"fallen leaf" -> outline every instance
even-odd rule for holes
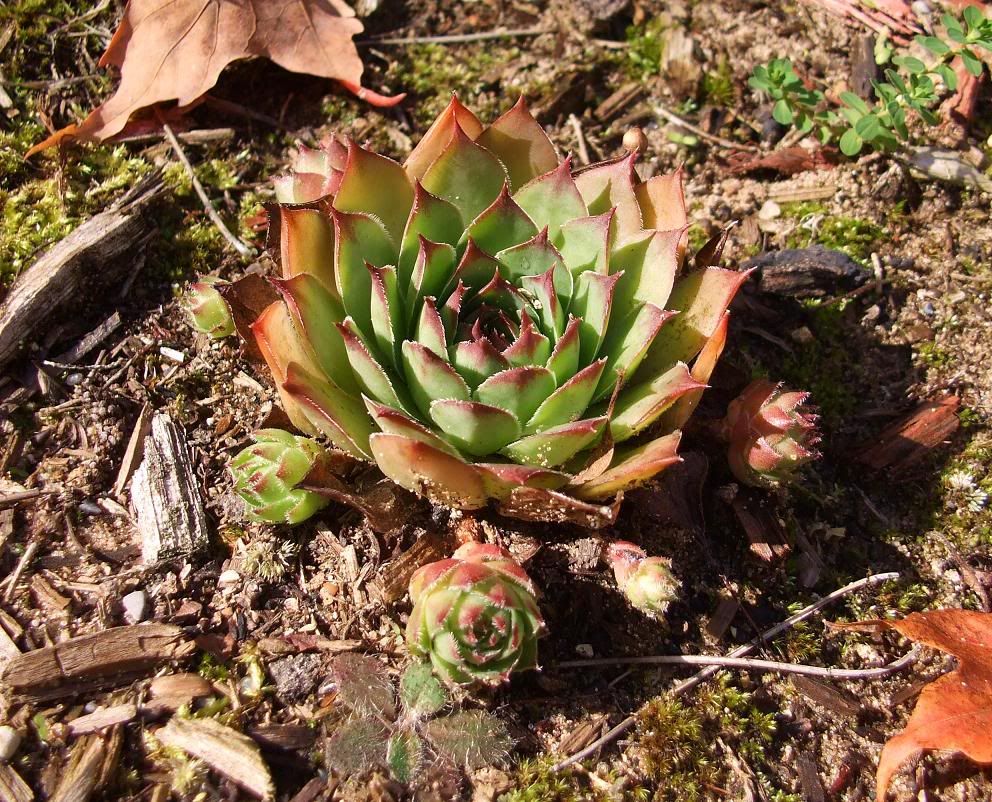
[[[175,100],[181,110],[193,105],[216,83],[222,70],[233,61],[251,56],[266,57],[290,71],[308,73],[337,80],[350,91],[373,105],[388,106],[399,102],[404,96],[386,97],[359,86],[363,66],[352,38],[364,28],[343,0],[130,0],[120,25],[99,62],[101,67],[119,67],[121,78],[116,92],[81,122],[63,128],[29,150],[27,157],[70,138],[85,141],[102,141],[122,132],[135,112],[161,102]]]
[[[900,472],[922,459],[957,430],[959,423],[957,412],[961,400],[954,394],[937,400],[925,402],[908,415],[889,425],[868,445],[859,449],[856,460],[876,470],[888,469],[892,473]]]
[[[978,764],[992,765],[992,614],[954,609],[946,609],[912,614],[898,621],[870,621],[836,625],[840,628],[871,631],[894,630],[911,640],[931,646],[959,658],[958,668],[927,685],[920,694],[915,708],[905,729],[886,743],[880,756],[876,779],[876,802],[884,802],[893,774],[910,758],[928,750],[949,750],[963,753]]]
[[[827,153],[821,149],[811,151],[799,146],[780,148],[764,156],[755,156],[743,152],[733,154],[729,159],[729,172],[734,175],[750,173],[762,170],[768,170],[789,176],[807,171],[822,169],[834,166]]]

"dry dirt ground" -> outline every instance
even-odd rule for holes
[[[860,800],[874,794],[874,768],[883,742],[904,724],[919,688],[950,666],[949,657],[925,651],[910,670],[881,681],[840,683],[747,672],[721,673],[675,703],[663,696],[688,671],[668,668],[554,668],[576,657],[726,652],[839,586],[876,572],[899,571],[899,579],[850,595],[823,613],[830,620],[882,617],[941,606],[991,610],[992,514],[980,494],[992,491],[991,236],[988,195],[914,175],[895,159],[873,155],[785,178],[773,172],[734,173],[734,143],[770,150],[780,134],[745,81],[752,67],[772,57],[790,55],[816,85],[835,90],[851,78],[851,54],[864,33],[807,4],[486,0],[370,3],[367,36],[417,37],[530,27],[546,34],[455,44],[363,45],[368,86],[410,95],[396,110],[377,111],[317,80],[253,62],[229,70],[215,94],[242,106],[198,109],[190,129],[233,128],[222,141],[186,147],[220,212],[259,247],[258,208],[294,143],[338,129],[401,159],[454,90],[467,105],[490,117],[524,93],[562,151],[610,157],[632,124],[647,133],[643,175],[685,166],[695,245],[736,220],[723,260],[734,268],[765,251],[823,243],[856,259],[855,278],[824,278],[815,300],[755,278],[735,305],[731,341],[683,450],[692,456],[661,483],[631,495],[615,528],[597,532],[524,524],[484,513],[473,520],[406,500],[396,529],[377,534],[355,512],[336,506],[294,530],[248,524],[231,490],[225,464],[270,412],[275,393],[230,341],[210,342],[191,331],[176,294],[193,273],[210,271],[232,279],[267,266],[226,251],[160,138],[21,163],[17,154],[41,134],[38,118],[63,126],[107,87],[71,78],[90,73],[120,10],[116,1],[78,11],[40,1],[2,6],[9,94],[4,138],[4,279],[155,166],[164,167],[171,187],[146,255],[126,261],[126,292],[93,290],[35,332],[29,352],[3,376],[0,440],[3,494],[44,491],[0,506],[0,622],[9,648],[26,652],[139,619],[182,627],[197,649],[175,663],[97,682],[77,695],[27,700],[3,690],[0,711],[21,739],[9,762],[39,798],[69,799],[60,783],[93,743],[101,758],[81,799],[235,799],[245,791],[148,739],[169,714],[146,705],[152,675],[195,672],[215,683],[191,711],[255,736],[281,799],[456,798],[526,800],[620,799]],[[324,742],[346,716],[327,677],[336,650],[364,651],[395,678],[407,660],[402,634],[410,602],[383,589],[397,560],[423,537],[457,538],[470,531],[518,553],[540,588],[549,634],[541,643],[542,669],[486,696],[465,695],[456,705],[493,710],[515,739],[511,755],[458,772],[427,764],[411,790],[376,773],[346,779],[328,771]],[[754,375],[767,375],[810,390],[822,413],[823,456],[798,486],[780,494],[741,496],[706,425],[721,416],[728,400]],[[145,408],[167,414],[184,430],[207,511],[210,547],[195,556],[144,563],[127,487],[118,484],[132,432]],[[632,613],[597,557],[603,542],[618,536],[670,557],[684,592],[664,624]],[[881,665],[904,653],[904,642],[829,632],[816,617],[758,650],[770,659],[858,668]],[[988,776],[961,758],[925,757],[895,783],[898,800],[988,800]],[[952,432],[883,466],[871,458],[881,431],[925,401],[952,397]],[[946,128],[917,134],[987,160],[992,120],[981,111],[968,132]],[[555,775],[550,766],[637,710],[638,726],[581,764]],[[86,713],[126,704],[146,706],[119,726],[81,737],[71,723]],[[692,35],[690,65],[659,73],[658,46],[673,30]],[[117,309],[123,322],[70,366],[58,358]],[[657,108],[682,116],[723,144],[672,124]],[[27,207],[45,217],[24,223]]]

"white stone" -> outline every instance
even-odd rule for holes
[[[129,623],[134,624],[146,620],[150,612],[150,607],[148,595],[144,590],[137,590],[127,594],[121,599],[121,603],[124,613],[125,620]]]
[[[7,762],[15,755],[21,743],[22,739],[21,735],[12,727],[8,725],[2,725],[0,728],[0,761]]]

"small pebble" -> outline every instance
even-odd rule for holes
[[[769,221],[777,218],[781,216],[781,208],[778,203],[772,200],[766,200],[758,212],[758,218],[763,221]]]
[[[929,317],[933,317],[936,313],[935,306],[929,301],[924,304],[922,312],[925,316]]]
[[[21,735],[12,727],[8,725],[2,725],[0,728],[0,761],[7,763],[16,753],[21,743],[22,739]]]
[[[230,569],[221,573],[218,579],[218,585],[224,586],[228,586],[236,584],[240,581],[240,574],[236,571]]]
[[[584,643],[576,645],[575,650],[578,655],[583,658],[589,658],[593,657],[594,653],[593,647],[589,644]]]
[[[133,624],[146,620],[150,611],[149,599],[147,593],[143,590],[137,590],[127,594],[121,599],[121,603],[124,613],[124,618],[128,623]]]

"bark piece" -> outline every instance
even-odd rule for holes
[[[870,275],[864,268],[844,253],[816,245],[806,248],[767,252],[748,260],[742,266],[742,270],[758,268],[756,283],[760,291],[786,297],[805,298],[817,298],[851,290],[863,283]]]
[[[856,460],[876,470],[885,469],[894,474],[898,474],[924,458],[958,429],[959,423],[957,412],[961,400],[955,394],[932,401],[924,402],[908,415],[899,419],[884,429],[873,442],[859,450]]]
[[[113,491],[115,496],[120,496],[124,491],[140,463],[143,456],[143,448],[145,439],[150,432],[153,410],[150,405],[145,404],[140,412],[131,434],[115,483]]]
[[[176,556],[185,556],[200,552],[207,548],[209,539],[206,517],[184,434],[166,414],[156,414],[152,420],[151,433],[145,440],[143,461],[134,474],[131,485],[131,502],[135,511],[142,540],[142,556],[145,564]]]
[[[370,583],[384,602],[389,603],[395,602],[406,594],[410,578],[417,569],[423,565],[449,557],[454,547],[449,540],[435,533],[425,533],[407,550],[385,565],[377,578]]]
[[[99,709],[89,714],[81,716],[69,722],[68,729],[71,735],[81,735],[95,733],[113,726],[129,722],[137,718],[137,707],[133,704],[124,704],[107,708]]]
[[[271,799],[274,793],[273,783],[267,766],[261,757],[258,745],[249,737],[211,719],[181,719],[173,717],[155,736],[165,745],[178,748],[203,761],[219,774],[223,775],[246,791],[263,800]]]
[[[871,101],[874,97],[873,82],[881,79],[881,70],[875,59],[875,38],[873,34],[867,33],[857,37],[851,55],[851,85],[854,92],[863,99]]]
[[[79,312],[80,305],[97,286],[96,277],[106,284],[112,282],[142,247],[155,225],[150,213],[153,203],[164,193],[164,185],[155,177],[140,184],[109,209],[93,217],[47,251],[18,277],[0,308],[0,367],[14,358],[23,346],[48,330],[46,324],[56,312]]]
[[[119,731],[107,737],[96,735],[85,736],[73,745],[67,767],[61,775],[58,786],[50,798],[50,802],[86,802],[100,786],[104,784],[116,765],[120,753],[121,739]]]
[[[187,656],[195,648],[178,627],[160,624],[146,624],[113,628],[98,633],[72,638],[57,645],[18,655],[10,661],[1,678],[15,693],[37,699],[52,699],[70,695],[91,688],[113,683],[123,676],[139,674],[171,660]]]
[[[30,802],[34,801],[34,795],[30,788],[13,768],[6,764],[0,763],[0,801],[5,802]]]

